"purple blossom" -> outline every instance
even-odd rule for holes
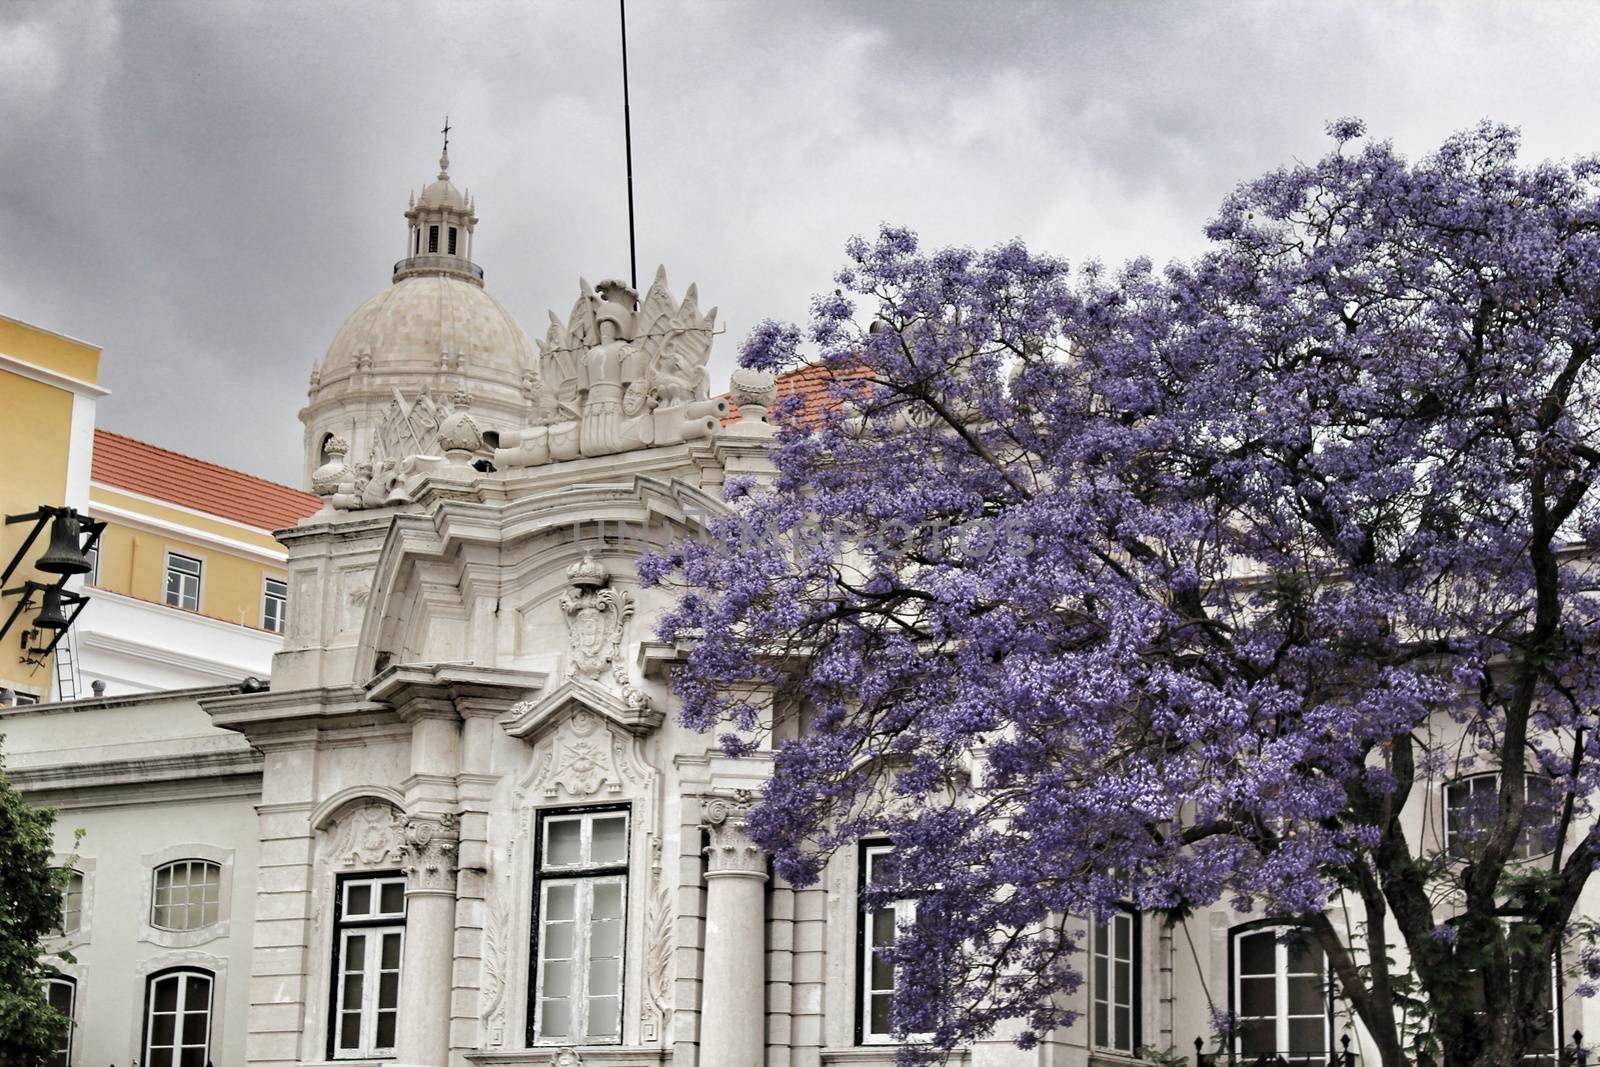
[[[774,690],[786,720],[751,832],[795,885],[815,881],[831,853],[885,835],[898,847],[873,899],[915,898],[924,918],[896,941],[895,1027],[950,1048],[1013,1020],[1026,1042],[1072,1021],[1061,1000],[1083,980],[1074,916],[1100,915],[1123,902],[1180,912],[1210,906],[1309,922],[1349,887],[1374,910],[1356,921],[1381,932],[1395,925],[1425,987],[1471,957],[1509,987],[1529,981],[1494,910],[1516,887],[1530,773],[1561,777],[1554,793],[1588,812],[1600,779],[1600,730],[1579,730],[1600,707],[1600,599],[1583,540],[1600,522],[1600,358],[1600,162],[1519,167],[1515,131],[1484,123],[1413,164],[1345,119],[1328,125],[1339,149],[1240,186],[1206,227],[1213,246],[1194,262],[1080,271],[1016,243],[925,252],[909,229],[850,241],[838,292],[815,300],[811,330],[763,322],[742,350],[746,365],[792,370],[805,342],[832,398],[823,410],[781,405],[771,482],[738,485],[710,537],[641,564],[641,576],[685,590],[659,631],[694,643],[675,680],[683,721],[743,755],[761,723],[751,686]],[[1441,802],[1431,784],[1474,768],[1498,773],[1492,804],[1449,853],[1397,814]],[[1554,954],[1577,896],[1528,891],[1542,959]],[[1466,1063],[1477,1022],[1457,998],[1433,997],[1427,1009]],[[1344,991],[1394,1067],[1398,1023],[1374,1015],[1365,987]],[[1579,886],[1600,857],[1600,839],[1572,840],[1561,859]],[[1444,925],[1434,900],[1458,901],[1467,921]],[[1391,980],[1357,965],[1359,982]]]

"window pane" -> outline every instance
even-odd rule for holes
[[[1258,1019],[1241,1021],[1238,1031],[1241,1053],[1246,1056],[1257,1056],[1270,1054],[1276,1052],[1275,1022],[1270,1019],[1262,1020]]]
[[[382,947],[382,954],[380,966],[386,970],[394,970],[399,968],[401,962],[402,944],[402,935],[398,932],[383,934]]]
[[[371,901],[372,889],[369,884],[353,884],[348,887],[347,898],[347,916],[356,917],[367,915],[371,912]]]
[[[592,826],[591,861],[595,866],[620,864],[626,861],[626,817],[619,815],[594,819]]]
[[[1269,930],[1243,936],[1238,939],[1239,953],[1239,973],[1247,975],[1270,975],[1276,971],[1276,955],[1275,932]]]
[[[571,1014],[569,1001],[546,999],[541,1001],[541,1012],[539,1036],[550,1038],[571,1037]]]
[[[1288,982],[1288,1010],[1291,1015],[1304,1015],[1317,1014],[1323,1011],[1325,1007],[1321,980],[1313,977],[1289,977]]]
[[[588,1006],[587,1037],[591,1039],[605,1039],[616,1038],[618,1031],[620,1000],[616,997],[589,998]]]
[[[1288,972],[1292,974],[1321,974],[1323,961],[1321,946],[1307,935],[1294,937],[1287,945],[1288,955]]]
[[[176,1010],[178,993],[178,976],[172,976],[158,980],[156,984],[154,1000],[154,1009],[159,1012],[171,1012]]]
[[[560,960],[546,959],[543,966],[541,992],[543,996],[551,998],[566,998],[572,994],[573,964],[572,960]]]
[[[392,1011],[380,1012],[378,1017],[375,1038],[375,1045],[377,1049],[392,1049],[396,1041],[396,1035],[397,1012]]]
[[[622,910],[621,886],[618,882],[596,883],[593,890],[593,914],[597,920],[603,919],[620,918]]]
[[[383,885],[381,889],[381,901],[380,910],[386,914],[404,914],[404,885],[400,882],[391,882]]]
[[[569,884],[550,885],[546,892],[547,916],[550,921],[571,920],[575,918],[575,885]]]
[[[1274,1016],[1276,1012],[1276,981],[1272,976],[1262,978],[1241,978],[1239,982],[1239,1015],[1246,1017]]]
[[[574,948],[575,924],[565,922],[545,924],[543,952],[547,957],[563,959],[572,958]]]
[[[339,1048],[345,1050],[358,1050],[360,1046],[360,1012],[343,1011],[340,1015],[340,1031]]]
[[[1289,1051],[1300,1054],[1325,1052],[1326,1022],[1322,1017],[1307,1019],[1290,1019],[1289,1024]]]
[[[1115,1011],[1116,1028],[1113,1046],[1119,1050],[1131,1052],[1132,1048],[1131,1029],[1131,1013],[1128,1007],[1118,1007]]]
[[[581,862],[581,821],[573,819],[547,822],[545,866],[573,866]]]
[[[870,997],[869,1031],[876,1035],[885,1035],[891,1033],[891,994],[875,994]]]

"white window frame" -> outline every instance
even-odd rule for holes
[[[1264,974],[1244,974],[1240,942],[1245,938],[1264,933],[1272,937],[1274,952],[1274,1049],[1266,1054],[1279,1056],[1291,1064],[1322,1064],[1331,1054],[1333,1035],[1327,995],[1328,973],[1326,955],[1322,956],[1322,971],[1317,976],[1320,982],[1319,1015],[1323,1028],[1323,1050],[1314,1054],[1296,1054],[1289,1051],[1291,1020],[1314,1018],[1310,1015],[1290,1013],[1289,978],[1308,977],[1308,972],[1288,972],[1290,945],[1285,935],[1296,932],[1309,941],[1312,935],[1303,928],[1291,925],[1265,925],[1232,930],[1231,934],[1232,986],[1230,992],[1234,1016],[1240,1022],[1268,1018],[1264,1016],[1246,1016],[1243,1011],[1242,981],[1246,978],[1263,978]],[[1234,1056],[1244,1059],[1242,1027],[1232,1039]]]
[[[1091,1044],[1094,1049],[1132,1057],[1139,1044],[1140,1030],[1140,958],[1139,915],[1128,908],[1119,908],[1109,915],[1109,922],[1091,921],[1089,952],[1091,964]],[[1116,1012],[1120,1009],[1128,1011],[1127,1042],[1126,1047],[1115,1044]],[[1116,969],[1119,964],[1128,967],[1127,999],[1123,1001],[1116,997]],[[1118,954],[1116,934],[1120,927],[1127,931],[1127,954],[1125,958]],[[1103,1028],[1100,1018],[1102,1006],[1106,1012]]]
[[[173,1053],[172,1064],[180,1064],[182,1051],[197,1046],[182,1043],[183,1033],[182,1019],[188,1008],[187,997],[190,977],[205,978],[207,988],[205,1055],[207,1061],[211,1061],[211,1043],[216,1021],[215,1017],[217,982],[216,975],[205,969],[194,967],[179,967],[149,975],[145,981],[144,1032],[141,1044],[143,1054],[140,1061],[146,1067],[154,1067],[152,1052],[153,1047],[156,997],[155,993],[158,983],[178,978],[178,991],[173,1046],[161,1046]]]
[[[273,633],[282,634],[286,632],[287,624],[287,609],[288,587],[287,580],[266,576],[263,581],[262,620],[262,628]],[[272,618],[269,608],[275,601],[278,607],[276,628],[270,624]],[[282,591],[274,592],[272,588],[275,584]]]
[[[1451,792],[1464,786],[1468,791],[1468,807],[1472,804],[1471,794],[1477,791],[1478,783],[1487,782],[1489,791],[1497,797],[1500,787],[1500,771],[1491,771],[1459,776],[1446,782],[1443,789],[1443,821],[1445,854],[1451,859],[1465,858],[1470,850],[1464,845],[1459,852],[1456,844],[1464,830],[1456,825],[1452,813]],[[1535,781],[1544,782],[1549,789],[1548,799],[1552,802],[1552,816],[1554,817],[1555,780],[1528,770],[1524,776],[1524,793],[1525,809],[1523,826],[1510,858],[1515,861],[1525,861],[1549,854],[1551,850],[1532,838],[1538,828],[1527,820],[1527,807],[1530,784]],[[1479,829],[1473,825],[1472,829],[1475,833]]]
[[[84,584],[90,586],[98,586],[100,554],[100,547],[98,542],[87,548],[85,553],[90,564],[90,570],[83,578]]]
[[[202,601],[204,566],[204,559],[168,550],[165,558],[163,603],[184,610],[199,611]],[[181,560],[194,565],[196,571],[192,574],[185,570],[174,569],[174,560]],[[193,607],[186,603],[185,589],[190,579],[193,583]],[[179,579],[178,599],[175,603],[171,598],[173,578],[175,574]]]
[[[84,872],[75,867],[66,866],[67,879],[62,891],[62,924],[56,935],[65,938],[69,938],[79,934],[85,926],[84,904],[88,881]],[[66,925],[69,912],[68,905],[76,895],[76,922],[70,926]],[[74,878],[77,883],[75,895],[73,887]]]
[[[631,854],[632,812],[627,806],[570,810],[541,814],[537,820],[538,850],[536,902],[533,921],[538,950],[533,953],[530,988],[529,1043],[534,1046],[605,1045],[622,1044],[626,1023],[629,862]],[[609,1037],[588,1035],[588,1006],[592,996],[588,987],[594,893],[597,886],[617,885],[619,898],[616,1001],[616,1033]],[[571,1005],[569,1033],[547,1036],[544,1032],[544,1002],[547,938],[545,934],[550,890],[566,886],[574,888],[572,957],[573,986],[567,998]],[[594,822],[621,816],[624,820],[621,860],[615,863],[595,862],[592,857]],[[575,863],[557,864],[549,862],[550,827],[573,822],[579,823],[579,857]]]
[[[151,871],[151,901],[147,920],[152,929],[168,933],[187,934],[206,930],[217,925],[223,918],[222,890],[223,878],[222,865],[215,860],[203,857],[181,857],[156,866]],[[203,872],[214,869],[216,878],[203,878],[201,883],[200,920],[197,924],[180,926],[164,925],[157,920],[158,910],[164,906],[168,909],[169,918],[179,906],[170,902],[165,905],[160,904],[158,882],[163,871],[173,871],[173,877],[168,889],[176,888],[176,870],[181,864],[188,879],[184,885],[186,899],[181,906],[186,917],[196,905],[191,896],[195,884],[191,876],[198,865]],[[213,917],[207,922],[206,909],[208,904],[215,904]],[[215,888],[216,901],[207,900],[207,890]]]
[[[395,1046],[378,1044],[377,1030],[381,1006],[379,1002],[381,979],[384,973],[396,973],[396,1037],[398,1033],[398,1012],[402,987],[406,912],[405,879],[403,875],[379,873],[346,878],[339,881],[338,898],[339,917],[335,929],[334,988],[330,1025],[330,1056],[335,1059],[393,1057]],[[367,938],[367,947],[363,954],[361,1003],[357,1011],[357,1025],[360,1029],[355,1047],[344,1047],[346,1011],[344,1005],[347,980],[351,973],[344,964],[349,958],[349,939],[357,936]],[[352,917],[349,907],[351,892],[356,886],[369,888],[371,905],[369,910]],[[396,884],[401,889],[401,908],[398,912],[381,910],[382,889]],[[382,967],[382,950],[384,939],[397,935],[399,942],[397,967]]]
[[[857,1009],[860,1021],[859,1043],[863,1045],[895,1045],[901,1043],[890,1030],[874,1031],[872,1017],[872,1000],[875,995],[889,994],[892,1003],[895,984],[882,988],[874,987],[872,977],[872,963],[876,949],[887,946],[874,941],[875,918],[885,913],[893,913],[895,930],[916,920],[917,904],[914,899],[900,899],[885,907],[870,911],[864,907],[857,908],[861,929],[858,950],[857,979]],[[872,883],[874,863],[895,851],[893,845],[886,843],[862,844],[861,879],[863,890]],[[924,1035],[911,1035],[909,1040],[919,1040]]]
[[[51,1060],[47,1062],[47,1067],[70,1067],[74,1062],[74,1050],[77,1025],[78,982],[75,978],[61,974],[53,974],[45,979],[47,1001],[52,990],[59,985],[68,989],[68,1005],[66,1014],[69,1020],[66,1030],[66,1041],[65,1048],[58,1048],[53,1051]]]

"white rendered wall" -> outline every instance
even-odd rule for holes
[[[282,636],[225,622],[97,589],[72,630],[84,694],[94,679],[107,682],[107,696],[234,683],[250,676],[268,679],[273,655],[282,647]]]

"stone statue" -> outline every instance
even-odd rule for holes
[[[600,456],[708,436],[716,432],[728,410],[726,400],[709,398],[707,368],[716,312],[700,313],[696,288],[691,285],[680,305],[669,293],[664,269],[659,268],[642,304],[627,283],[610,278],[594,286],[580,279],[580,294],[565,329],[551,312],[549,331],[539,343],[539,366],[527,384],[535,410],[525,429],[504,433],[492,460],[497,468],[537,466],[580,456]]]

